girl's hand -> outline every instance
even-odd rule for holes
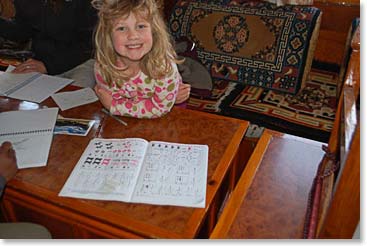
[[[43,62],[41,61],[36,60],[32,59],[29,59],[27,60],[16,67],[12,72],[15,73],[23,73],[38,72],[43,74],[47,74],[47,70]]]
[[[110,92],[103,88],[98,85],[97,84],[94,88],[95,92],[102,104],[106,109],[110,110],[110,108],[112,104],[112,94],[111,96]]]
[[[184,102],[189,99],[190,94],[191,86],[190,84],[186,84],[182,83],[179,85],[178,92],[176,99],[175,104],[180,104]]]

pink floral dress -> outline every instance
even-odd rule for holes
[[[112,99],[112,104],[110,110],[111,114],[140,118],[157,118],[162,116],[169,112],[173,106],[177,95],[179,84],[183,82],[178,70],[176,63],[172,63],[173,72],[170,76],[160,79],[152,79],[142,72],[141,72],[136,76],[125,82],[119,88],[115,82],[113,82],[110,88],[101,75],[98,64],[96,63],[94,68],[97,84],[107,89],[111,93]]]

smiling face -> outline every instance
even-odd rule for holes
[[[153,41],[151,26],[149,22],[140,16],[133,13],[130,13],[128,17],[122,17],[117,19],[114,23],[112,31],[112,39],[113,45],[115,50],[119,56],[121,62],[127,66],[139,63],[142,58],[152,49]]]

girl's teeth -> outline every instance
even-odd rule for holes
[[[141,45],[128,45],[128,48],[137,48],[141,47]]]

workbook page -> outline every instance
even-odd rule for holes
[[[137,179],[140,169],[148,144],[144,139],[135,138],[117,139],[106,139],[94,138],[89,144],[71,174],[61,191],[59,195],[62,196],[102,200],[129,201]]]
[[[37,77],[31,82],[25,84],[22,87],[8,95],[9,97],[17,99],[30,101],[40,103],[49,97],[56,92],[73,82],[73,80],[43,74]]]
[[[131,200],[133,202],[145,203],[163,205],[170,205],[194,207],[205,207],[207,177],[208,157],[208,145],[183,144],[173,143],[152,141],[149,145],[141,172]]]

